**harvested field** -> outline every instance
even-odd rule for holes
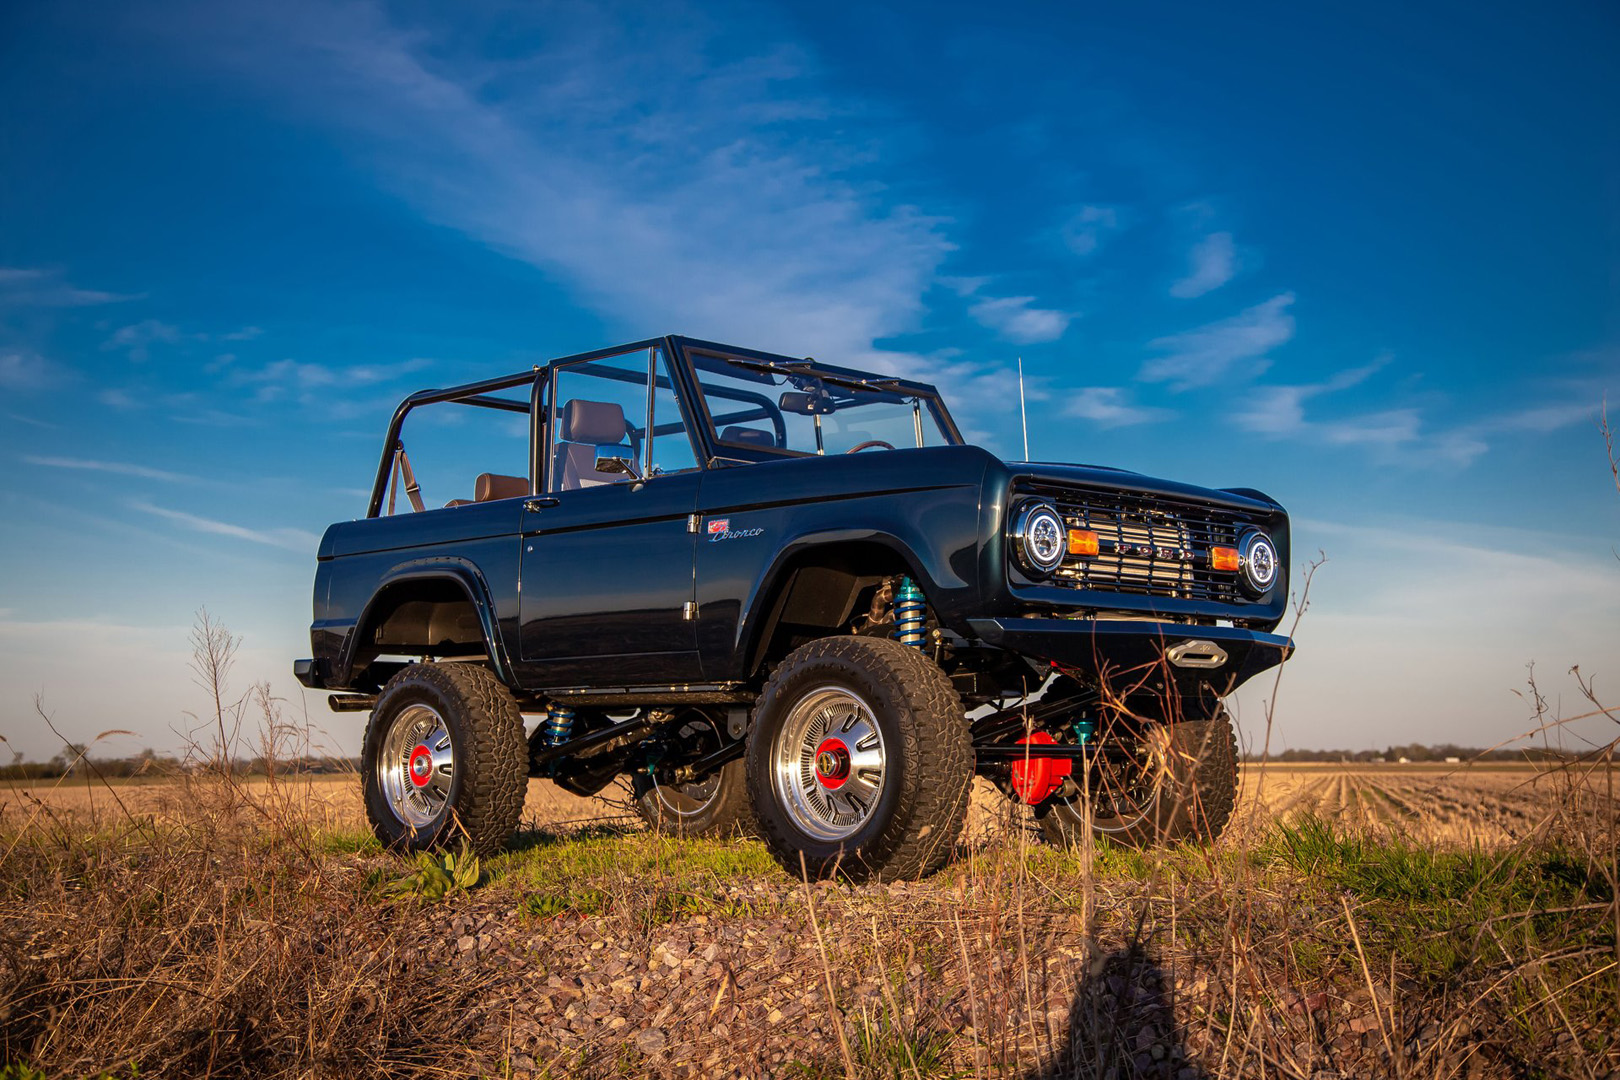
[[[1352,830],[1386,831],[1423,843],[1495,848],[1527,840],[1567,808],[1573,787],[1584,795],[1583,804],[1601,820],[1600,806],[1610,805],[1609,777],[1601,767],[1588,773],[1538,766],[1491,763],[1476,765],[1390,765],[1350,766],[1250,765],[1243,773],[1246,798],[1264,808],[1260,819],[1293,822],[1312,815]]]
[[[0,788],[0,1055],[58,1075],[223,1076],[678,1076],[1138,1078],[1398,1076],[1451,1077],[1611,1076],[1620,1066],[1620,970],[1608,777],[1588,776],[1580,786],[1526,769],[1249,767],[1238,826],[1211,849],[1061,851],[1040,845],[1019,811],[981,785],[958,859],[926,882],[874,886],[808,885],[782,874],[756,840],[678,841],[644,832],[619,802],[569,797],[544,781],[531,784],[527,821],[512,850],[475,868],[451,858],[441,896],[423,863],[380,852],[365,831],[353,776],[231,786],[200,781]]]
[[[1314,816],[1348,830],[1392,831],[1417,842],[1494,848],[1526,840],[1568,805],[1572,785],[1583,790],[1590,809],[1609,803],[1602,769],[1580,774],[1537,766],[1494,763],[1478,765],[1245,765],[1237,820],[1262,831],[1276,821],[1291,823]],[[170,820],[187,813],[191,804],[183,784],[161,779],[87,783],[83,779],[0,786],[0,825],[17,823],[35,812],[98,819],[129,813]],[[525,827],[538,830],[569,830],[591,825],[635,827],[637,820],[625,791],[612,786],[600,798],[578,798],[546,780],[530,780],[525,803]],[[333,831],[354,831],[366,828],[357,775],[328,775],[283,781],[283,789],[294,791],[310,819]],[[967,832],[970,842],[982,843],[1004,830],[1009,807],[990,785],[979,781]],[[250,798],[266,788],[261,778],[242,782]]]

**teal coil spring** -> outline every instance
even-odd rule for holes
[[[572,736],[575,714],[571,707],[553,704],[548,710],[545,726],[545,739],[549,745],[556,746],[567,742]]]
[[[895,628],[893,636],[903,644],[921,648],[924,642],[925,632],[926,601],[921,591],[909,577],[903,577],[893,603],[893,613]]]

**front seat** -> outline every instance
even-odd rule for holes
[[[561,477],[560,489],[565,491],[619,482],[627,478],[620,474],[598,472],[594,466],[599,450],[610,450],[615,455],[634,459],[637,455],[629,440],[629,430],[621,405],[575,398],[567,403],[559,420],[559,436],[554,464]]]

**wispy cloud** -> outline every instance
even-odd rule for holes
[[[141,364],[150,358],[151,347],[155,344],[176,344],[187,338],[178,327],[155,319],[147,319],[120,328],[102,344],[103,350],[125,350],[132,361]]]
[[[1320,383],[1296,385],[1257,387],[1246,395],[1247,404],[1240,407],[1232,418],[1238,426],[1256,434],[1279,438],[1299,435],[1308,429],[1303,403],[1312,398],[1359,385],[1389,363],[1392,357],[1384,355],[1368,365],[1344,371]]]
[[[1080,208],[1061,226],[1059,232],[1066,246],[1075,254],[1084,257],[1094,254],[1100,247],[1105,236],[1120,228],[1120,213],[1115,207],[1088,205]]]
[[[1132,404],[1127,390],[1117,387],[1086,387],[1073,391],[1073,398],[1063,410],[1067,415],[1088,420],[1103,428],[1127,426],[1156,421],[1175,415],[1172,410]]]
[[[924,358],[885,351],[874,343],[921,328],[925,294],[951,245],[942,219],[892,196],[874,167],[894,122],[859,103],[831,99],[813,57],[798,48],[749,45],[741,28],[672,13],[627,25],[595,7],[549,10],[538,53],[498,59],[443,47],[446,40],[392,22],[380,5],[291,4],[255,9],[188,8],[187,36],[211,24],[215,38],[202,53],[266,87],[279,101],[349,130],[351,146],[382,184],[434,221],[560,276],[592,307],[638,332],[669,328],[912,373],[932,373]],[[1048,340],[1065,326],[1065,315],[1007,305],[985,311],[1030,340]],[[654,46],[660,63],[645,62]]]
[[[1369,450],[1377,461],[1410,465],[1467,466],[1489,450],[1494,436],[1517,433],[1547,433],[1596,416],[1597,410],[1591,400],[1534,405],[1488,416],[1454,427],[1432,427],[1418,407],[1400,406],[1331,417],[1309,416],[1306,403],[1362,384],[1392,361],[1387,354],[1364,366],[1348,369],[1318,383],[1255,387],[1246,395],[1246,404],[1233,414],[1233,423],[1247,431],[1267,438],[1304,440],[1330,446],[1357,447]]]
[[[109,388],[101,391],[97,394],[97,400],[103,404],[116,409],[127,411],[138,409],[142,407],[143,403],[127,390],[118,388]]]
[[[969,315],[982,325],[995,331],[1009,341],[1028,344],[1054,341],[1062,336],[1073,318],[1072,314],[1056,310],[1033,307],[1036,297],[985,298],[975,303],[969,308]]]
[[[256,529],[203,517],[133,499],[128,505],[132,508],[176,523],[198,532],[229,537],[254,543],[308,554],[313,553],[320,540],[313,532],[294,528]]]
[[[1170,295],[1177,298],[1195,298],[1206,294],[1229,282],[1237,270],[1237,257],[1232,234],[1228,232],[1216,232],[1208,235],[1194,245],[1189,254],[1189,273],[1170,287]]]
[[[21,460],[34,465],[55,468],[109,473],[174,483],[197,483],[199,478],[132,463],[50,456],[24,455]]]
[[[62,372],[58,367],[35,352],[14,349],[0,352],[0,388],[19,391],[43,389],[61,380]]]
[[[102,343],[103,350],[126,351],[132,361],[139,363],[149,360],[153,345],[179,345],[185,343],[205,343],[213,341],[244,342],[257,338],[265,332],[258,326],[248,326],[237,330],[220,333],[182,330],[179,326],[156,319],[149,318],[120,328]]]
[[[60,271],[36,268],[0,267],[0,306],[27,307],[80,307],[122,302],[136,297],[77,287],[63,279]]]
[[[1290,291],[1248,309],[1238,315],[1187,331],[1153,340],[1148,347],[1164,354],[1144,362],[1138,377],[1145,382],[1168,382],[1172,390],[1181,391],[1221,383],[1237,367],[1236,377],[1247,378],[1260,374],[1270,365],[1266,354],[1291,340],[1296,325],[1289,310],[1295,299]]]
[[[259,386],[255,397],[262,402],[272,402],[294,394],[302,400],[310,400],[312,392],[333,387],[362,387],[384,382],[431,367],[434,361],[427,358],[415,358],[395,363],[336,367],[286,358],[253,370],[240,371],[233,377],[236,383]]]

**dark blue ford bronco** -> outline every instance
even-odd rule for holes
[[[503,378],[410,395],[392,417],[365,518],[333,525],[321,540],[314,588],[313,657],[294,666],[303,685],[330,691],[333,710],[370,711],[363,752],[364,801],[379,839],[407,850],[465,842],[488,853],[517,827],[529,776],[588,796],[623,778],[647,822],[682,835],[757,832],[789,872],[889,879],[926,875],[948,859],[960,834],[975,773],[1032,808],[1048,839],[1066,844],[1088,829],[1136,845],[1219,833],[1233,808],[1237,768],[1235,736],[1221,698],[1289,655],[1292,642],[1273,632],[1286,610],[1289,519],[1275,500],[1250,489],[1209,490],[1099,466],[1004,461],[964,440],[932,385],[674,336],[561,359]]]

